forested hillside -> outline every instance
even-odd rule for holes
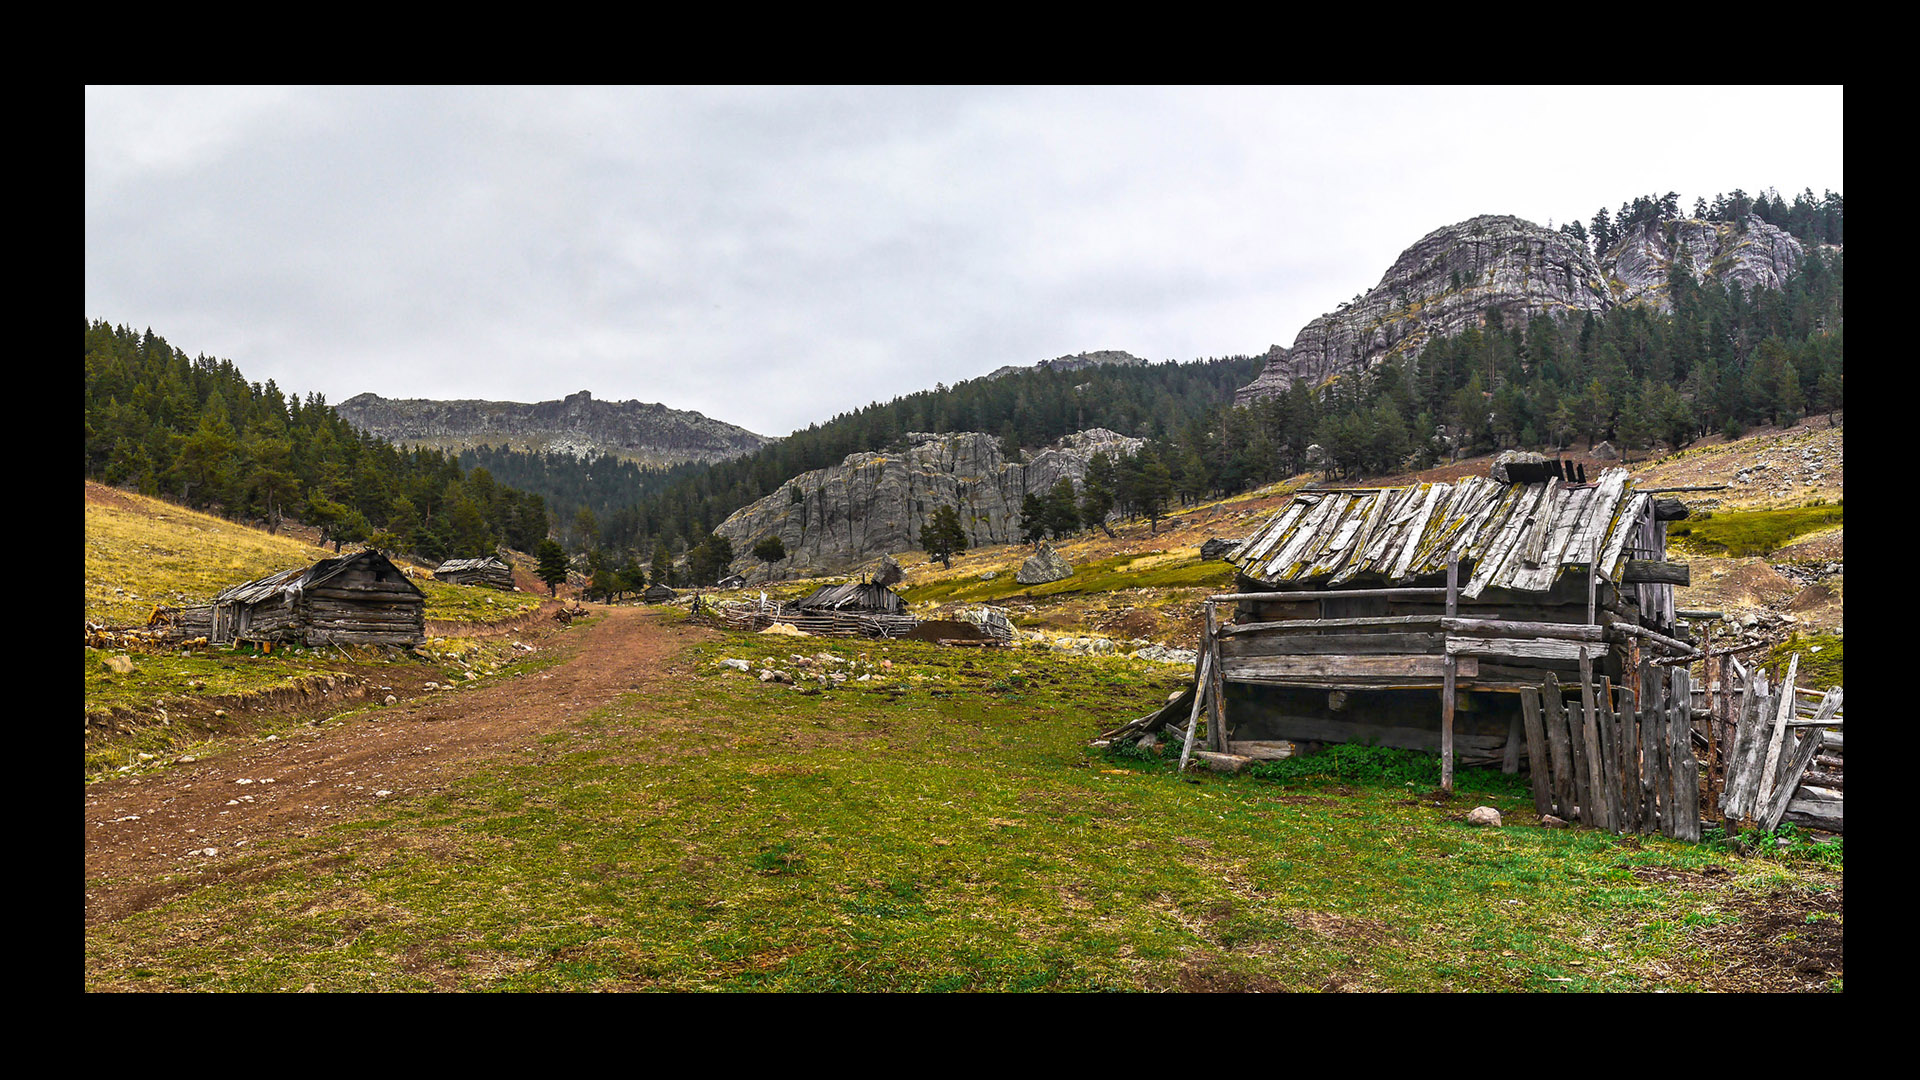
[[[1074,432],[1100,426],[1129,436],[1166,439],[1187,423],[1211,424],[1223,403],[1260,368],[1258,357],[1241,356],[1195,362],[1093,367],[1077,371],[1030,369],[943,386],[868,406],[796,432],[755,453],[719,464],[649,472],[605,457],[582,463],[559,454],[532,455],[492,448],[462,455],[462,462],[489,467],[501,481],[545,494],[571,547],[646,554],[659,543],[696,545],[732,512],[772,492],[800,473],[839,464],[847,455],[903,445],[908,432],[980,431],[998,436],[1004,449],[1035,448]]]
[[[330,543],[363,542],[428,560],[489,554],[499,543],[531,551],[549,531],[544,500],[497,483],[485,469],[464,470],[458,459],[434,450],[406,450],[354,430],[318,395],[285,394],[274,382],[249,383],[232,361],[188,356],[153,333],[93,320],[86,325],[85,367],[86,477],[275,528],[287,517],[320,527]]]

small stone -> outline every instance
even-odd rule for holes
[[[1569,823],[1561,818],[1548,814],[1541,817],[1540,822],[1543,827],[1554,828],[1565,828],[1569,827]]]
[[[720,661],[721,665],[736,670],[744,672],[749,671],[751,667],[750,661],[738,658],[725,658]]]
[[[1470,825],[1500,827],[1502,823],[1501,815],[1495,808],[1484,806],[1479,806],[1470,811],[1466,820]]]
[[[384,700],[384,704],[389,705],[397,704],[397,697],[392,694],[387,694]]]

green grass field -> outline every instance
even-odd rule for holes
[[[1702,517],[1670,523],[1668,536],[1680,550],[1698,555],[1743,557],[1768,555],[1804,535],[1843,524],[1843,507],[1839,505],[1813,505],[1789,509],[1713,512]]]
[[[1711,846],[1540,827],[1514,778],[1465,770],[1452,801],[1433,798],[1427,762],[1357,752],[1259,769],[1264,775],[1177,775],[1167,757],[1140,750],[1093,752],[1088,739],[1164,699],[1182,673],[1110,659],[1060,660],[1020,651],[745,636],[696,646],[687,656],[695,674],[571,723],[530,752],[306,838],[264,839],[199,889],[86,935],[88,990],[1049,991],[1114,990],[1629,990],[1718,988],[1731,941],[1758,928],[1757,901],[1810,895],[1838,884],[1837,848],[1816,860],[1747,859]],[[800,687],[766,683],[718,664],[727,656],[800,674]],[[1460,819],[1482,802],[1508,814],[1508,828],[1472,829]],[[846,671],[848,681],[824,690],[814,672]],[[826,652],[839,664],[792,659]]]

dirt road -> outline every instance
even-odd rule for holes
[[[310,835],[334,822],[356,817],[383,799],[427,793],[624,695],[667,677],[671,660],[684,644],[708,632],[692,626],[661,626],[658,610],[614,606],[590,624],[541,634],[537,648],[557,650],[560,662],[541,671],[462,690],[431,692],[346,719],[327,720],[275,740],[246,743],[142,777],[101,780],[85,787],[87,925],[118,919],[226,876],[228,863],[256,843]]]

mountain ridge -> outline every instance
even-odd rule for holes
[[[559,400],[527,403],[475,399],[390,399],[366,392],[334,405],[336,412],[354,426],[389,441],[456,451],[499,444],[531,452],[563,452],[582,459],[608,454],[652,468],[691,462],[713,463],[752,452],[777,440],[690,410],[677,410],[659,403],[599,401],[585,389]]]

